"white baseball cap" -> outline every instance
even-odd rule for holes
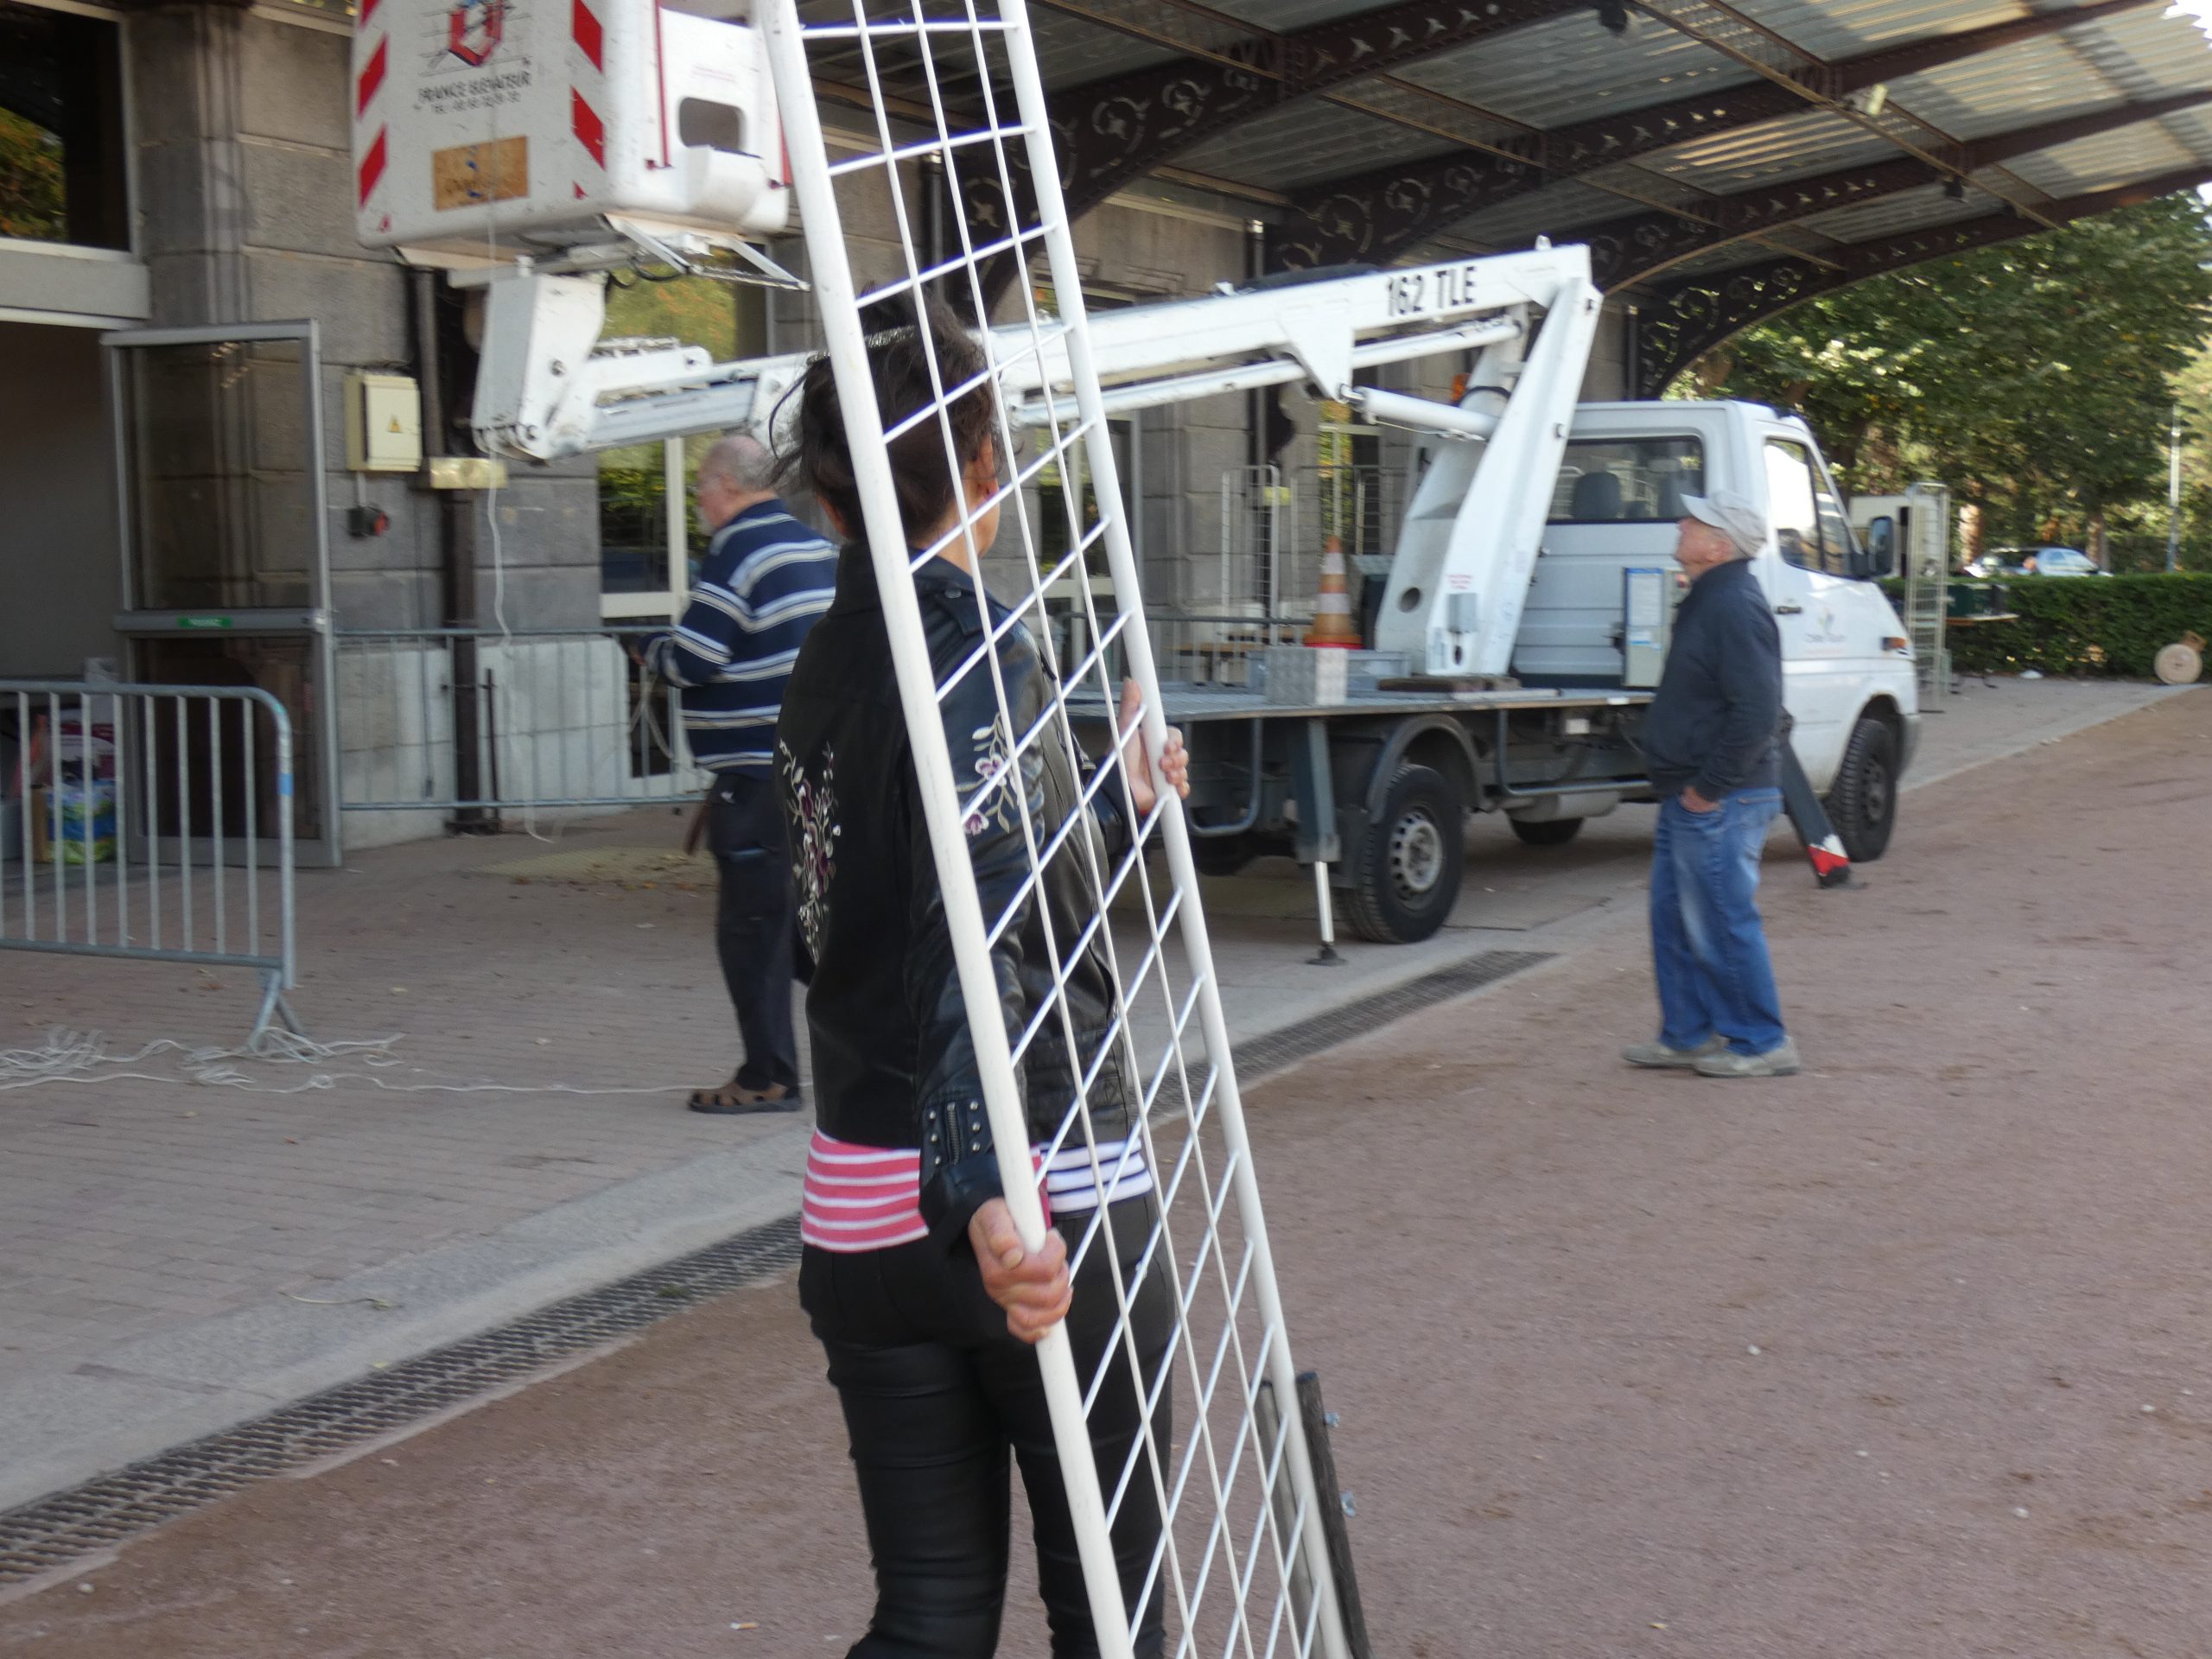
[[[1685,494],[1681,499],[1685,514],[1723,532],[1740,553],[1750,556],[1760,551],[1767,540],[1768,526],[1764,514],[1751,499],[1733,492],[1716,489],[1704,495]]]

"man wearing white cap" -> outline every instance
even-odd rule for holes
[[[1769,531],[1762,509],[1742,495],[1719,489],[1686,498],[1675,557],[1691,582],[1677,614],[1662,680],[1647,715],[1643,739],[1648,773],[1661,799],[1650,887],[1651,929],[1662,1022],[1657,1039],[1625,1049],[1623,1058],[1636,1066],[1689,1069],[1714,1078],[1786,1076],[1799,1070],[1798,1054],[1784,1027],[1755,896],[1766,830],[1781,807],[1777,734],[1783,706],[1779,637],[1768,601],[1748,562],[1765,546]]]

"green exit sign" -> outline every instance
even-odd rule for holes
[[[227,630],[233,626],[233,617],[223,614],[180,615],[176,620],[176,626],[182,630]]]

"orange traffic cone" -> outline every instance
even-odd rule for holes
[[[1351,618],[1346,561],[1340,538],[1332,535],[1325,543],[1313,630],[1304,637],[1303,645],[1313,647],[1358,648],[1362,643]]]

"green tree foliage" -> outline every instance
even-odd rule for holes
[[[718,361],[730,360],[738,354],[736,289],[729,283],[696,276],[658,282],[629,275],[608,292],[605,333],[611,337],[667,337],[704,348]]]
[[[2020,240],[1917,266],[1814,299],[1742,335],[1691,369],[1677,393],[1751,398],[1799,410],[1811,423],[1851,493],[1881,492],[1918,476],[1943,480],[1961,502],[1981,507],[1986,541],[2082,540],[2115,514],[2154,511],[2163,529],[2168,414],[2177,377],[2196,371],[2212,393],[2212,364],[2199,354],[2212,324],[2212,229],[2194,193],[2164,199]]]
[[[45,241],[64,240],[67,227],[65,181],[60,141],[53,133],[12,112],[0,108],[0,236]]]

